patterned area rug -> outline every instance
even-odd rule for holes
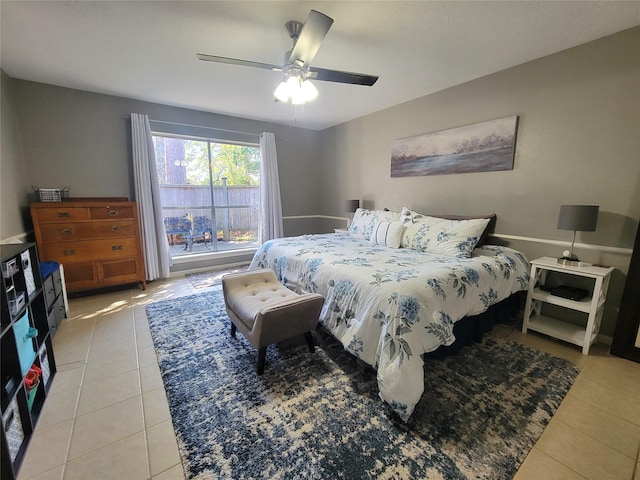
[[[528,348],[514,342],[489,335],[482,344],[464,348],[460,354],[440,360],[425,360],[425,392],[409,422],[404,424],[378,396],[375,372],[350,356],[333,338],[319,330],[313,335],[320,347],[311,355],[303,341],[269,347],[264,375],[256,376],[256,350],[239,334],[232,339],[220,288],[213,291],[149,305],[146,309],[187,479],[253,478],[358,479],[362,478],[511,479],[557,409],[577,375],[577,368],[568,362]]]
[[[229,273],[234,273],[244,271],[248,268],[248,265],[222,270],[213,270],[202,272],[185,274],[185,277],[189,280],[193,287],[197,289],[202,288],[206,288],[221,284],[221,277]]]

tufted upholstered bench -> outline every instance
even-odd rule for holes
[[[312,293],[306,294],[297,294],[279,283],[273,271],[265,269],[225,275],[222,279],[222,286],[226,310],[231,321],[231,335],[235,337],[236,327],[258,351],[258,359],[257,372],[259,376],[263,373],[267,346],[303,334],[312,353],[314,349],[311,332],[316,326],[324,300],[321,295]]]

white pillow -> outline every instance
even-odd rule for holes
[[[463,258],[469,258],[488,224],[490,219],[450,220],[422,215],[410,211],[406,212],[403,210],[402,218],[404,231],[401,242],[402,247],[430,253]]]
[[[355,213],[352,221],[349,226],[349,232],[361,236],[366,240],[370,240],[373,229],[376,223],[382,221],[386,221],[390,222],[399,220],[400,216],[399,212],[384,210],[371,210],[358,208]]]
[[[400,214],[400,220],[405,227],[409,227],[418,220],[423,218],[426,216],[419,213],[411,210],[404,206]]]
[[[375,224],[371,234],[370,241],[370,245],[383,245],[392,248],[399,248],[401,243],[402,235],[404,229],[400,221],[391,222],[383,221]]]

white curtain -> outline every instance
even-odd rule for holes
[[[133,163],[135,190],[141,233],[141,238],[145,262],[146,279],[150,281],[160,278],[168,278],[170,274],[170,268],[172,264],[168,241],[165,231],[160,199],[160,195],[153,143],[148,116],[141,114],[131,113],[131,119]]]
[[[260,135],[261,163],[261,213],[259,223],[259,238],[260,244],[271,239],[283,237],[283,229],[281,199],[279,183],[277,159],[275,141],[275,137],[273,133],[265,132]]]

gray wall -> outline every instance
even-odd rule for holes
[[[360,198],[365,207],[399,209],[405,205],[423,213],[478,214],[496,212],[498,218],[495,232],[512,235],[571,241],[571,232],[556,230],[560,204],[598,204],[601,209],[597,232],[578,234],[577,242],[631,248],[640,215],[640,57],[640,31],[639,27],[433,94],[338,126],[322,132],[323,158],[323,211],[328,214],[343,214],[345,199]],[[419,177],[390,178],[390,148],[393,140],[507,116],[520,115],[514,169],[510,171]],[[605,262],[619,268],[613,280],[602,333],[612,335],[629,256],[577,251],[585,261]],[[532,258],[542,255],[560,256],[565,247],[522,242],[511,242]]]
[[[133,190],[129,121],[125,117],[132,113],[144,113],[154,120],[188,124],[258,134],[264,131],[273,132],[276,136],[283,209],[283,215],[318,214],[318,191],[317,132],[308,130],[173,107],[9,78],[3,74],[2,92],[3,98],[2,120],[3,148],[2,176],[3,180],[3,204],[2,239],[32,228],[17,212],[27,207],[33,185],[45,188],[61,188],[69,185],[72,197],[107,196],[134,197]],[[257,136],[239,135],[219,130],[186,127],[152,122],[152,128],[159,131],[207,136],[218,139],[258,141]],[[16,117],[19,121],[5,122],[5,116]],[[5,147],[16,151],[5,156]],[[23,134],[20,141],[18,126]],[[5,96],[10,98],[5,104]]]
[[[13,81],[0,69],[1,114],[0,125],[0,199],[1,203],[0,214],[0,239],[8,239],[25,232],[24,224],[28,215],[26,207],[28,203],[29,181],[27,167],[22,151],[22,141],[17,116],[15,95]]]

